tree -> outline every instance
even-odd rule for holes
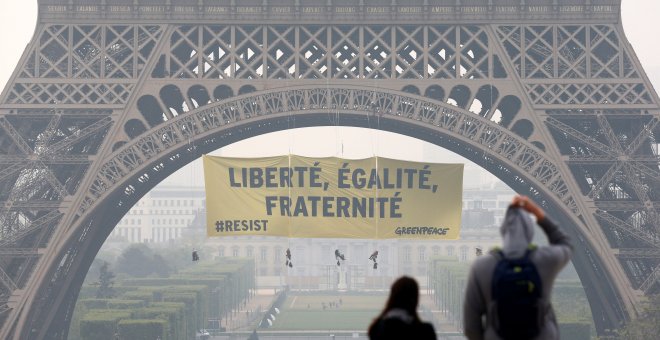
[[[131,246],[125,249],[119,257],[117,261],[116,268],[117,272],[125,273],[133,277],[146,277],[154,274],[160,277],[165,277],[169,276],[171,269],[166,260],[161,255],[152,253],[154,252],[146,246],[141,244]]]
[[[660,294],[650,296],[646,304],[642,313],[635,319],[629,322],[617,332],[618,339],[624,340],[640,340],[657,338],[657,335],[660,334]]]
[[[132,245],[125,249],[119,257],[117,261],[116,268],[117,272],[125,273],[133,277],[147,277],[154,271],[152,257],[150,254],[150,250],[144,245]]]
[[[152,259],[153,263],[154,272],[157,276],[162,277],[167,277],[170,275],[171,269],[164,258],[160,255],[159,254],[155,254]]]
[[[116,293],[113,287],[114,282],[113,280],[115,276],[108,268],[109,266],[108,262],[103,261],[103,263],[100,268],[99,281],[99,285],[98,289],[96,293],[96,298],[110,298],[115,297]]]

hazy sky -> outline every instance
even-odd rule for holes
[[[301,129],[297,131],[286,131],[253,138],[223,149],[220,153],[226,156],[243,156],[243,157],[292,153],[313,156],[344,156],[348,158],[361,158],[376,155],[387,157],[421,161],[444,162],[469,162],[461,157],[427,143],[403,136],[354,128],[331,127],[325,128]],[[646,72],[656,89],[660,88],[660,44],[657,39],[660,32],[660,22],[657,18],[660,8],[660,0],[623,0],[622,11],[624,30]],[[36,23],[37,7],[37,0],[0,0],[0,41],[4,49],[0,55],[0,86],[4,87],[15,68],[27,44],[33,35]],[[166,184],[201,185],[202,171],[197,164],[182,169],[176,174],[165,180]],[[488,174],[484,172],[471,174],[483,180],[488,181]]]

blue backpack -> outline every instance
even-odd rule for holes
[[[498,335],[505,340],[534,339],[540,332],[543,322],[542,283],[536,267],[529,257],[533,249],[528,249],[522,258],[514,259],[507,259],[501,250],[495,253],[499,260],[495,268],[492,281],[492,298],[495,303],[496,316],[493,325]]]

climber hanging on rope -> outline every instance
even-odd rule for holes
[[[377,263],[377,258],[379,253],[378,250],[376,250],[370,255],[369,260],[372,260],[374,262],[373,267],[373,269],[377,269],[378,264]]]
[[[345,261],[345,256],[338,250],[340,249],[336,249],[335,252],[335,257],[337,261],[337,266],[340,266],[340,260],[343,261]]]
[[[289,248],[287,248],[286,253],[286,259],[285,266],[292,268],[292,259],[291,252]]]

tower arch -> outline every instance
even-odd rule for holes
[[[602,303],[618,294],[613,288],[612,279],[603,268],[603,264],[591,255],[597,251],[597,243],[585,230],[584,217],[571,194],[563,184],[563,175],[548,156],[523,137],[481,116],[450,104],[396,90],[335,85],[318,87],[307,86],[254,92],[210,104],[172,118],[134,138],[113,152],[102,167],[85,196],[86,205],[80,207],[77,214],[79,220],[70,230],[71,247],[96,253],[114,226],[128,209],[160,181],[203,154],[238,141],[266,133],[294,128],[338,125],[370,128],[393,132],[420,139],[450,150],[474,162],[495,175],[519,193],[529,195],[562,223],[577,243],[574,263],[587,290],[587,295],[595,313],[624,313],[624,307],[620,305],[618,310],[608,310]],[[72,262],[70,270],[75,274],[65,279],[68,290],[57,297],[63,302],[77,293],[92,258]],[[54,263],[68,254],[71,248],[64,247],[66,251],[53,258]],[[48,291],[52,282],[43,282],[42,290]],[[295,105],[286,98],[298,98]]]

